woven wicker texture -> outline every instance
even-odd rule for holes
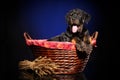
[[[39,45],[37,45],[41,43],[41,42],[40,40],[36,40],[32,39],[31,38],[28,34],[25,33],[24,35],[25,37],[27,46],[29,46],[32,51],[33,55],[34,53],[35,58],[39,57],[40,56],[47,56],[47,57],[52,59],[53,61],[54,62],[60,66],[55,72],[57,73],[55,74],[72,74],[76,73],[81,72],[83,71],[88,61],[89,57],[89,55],[84,59],[79,59],[75,49],[73,47],[71,50],[67,49],[60,49],[56,48],[58,49],[43,46]],[[37,42],[38,44],[34,44],[33,45],[34,41],[38,41]],[[70,45],[67,43],[66,41],[66,45]],[[48,41],[46,41],[50,43],[52,42]],[[60,43],[58,42],[57,42],[58,44]],[[74,45],[73,43],[72,45]]]

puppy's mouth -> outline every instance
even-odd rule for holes
[[[72,33],[76,33],[78,31],[78,27],[75,25],[73,25],[72,28]]]

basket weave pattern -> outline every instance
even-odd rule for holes
[[[31,49],[33,54],[34,54],[35,58],[39,57],[40,56],[47,56],[47,57],[52,59],[52,61],[56,63],[56,64],[60,66],[55,72],[57,73],[55,74],[72,74],[76,73],[81,72],[83,71],[88,61],[89,57],[89,56],[88,54],[87,58],[83,59],[79,59],[77,54],[76,51],[77,50],[72,49],[74,50],[60,49],[46,48],[46,47],[32,44],[32,41],[30,46],[30,43],[29,45],[27,44],[30,48]],[[26,44],[27,42],[27,41],[30,39],[26,39]],[[31,39],[31,40],[35,41],[32,39]],[[58,44],[60,43],[58,42],[57,42]]]

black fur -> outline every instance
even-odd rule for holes
[[[73,24],[74,26],[75,20],[79,20],[79,25],[86,23],[88,23],[88,22],[90,19],[90,15],[83,11],[84,10],[78,9],[75,9],[71,10],[67,13],[66,18],[68,24],[68,28],[67,28],[66,32],[64,32],[61,34],[56,36],[49,39],[47,40],[50,41],[56,41],[67,42],[71,42],[71,41],[74,37],[76,41],[76,45],[77,53],[81,56],[82,54],[83,57],[82,58],[88,57],[86,56],[91,53],[92,49],[92,45],[91,45],[89,40],[90,36],[89,32],[87,28],[86,29],[84,25],[81,32],[80,30],[79,32],[79,29],[76,33],[72,33],[71,28]]]

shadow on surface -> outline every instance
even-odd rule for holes
[[[67,75],[63,74],[49,75],[40,77],[32,72],[30,71],[20,71],[19,74],[20,72],[19,76],[19,80],[87,80],[84,74],[83,73],[71,74],[65,74]]]

